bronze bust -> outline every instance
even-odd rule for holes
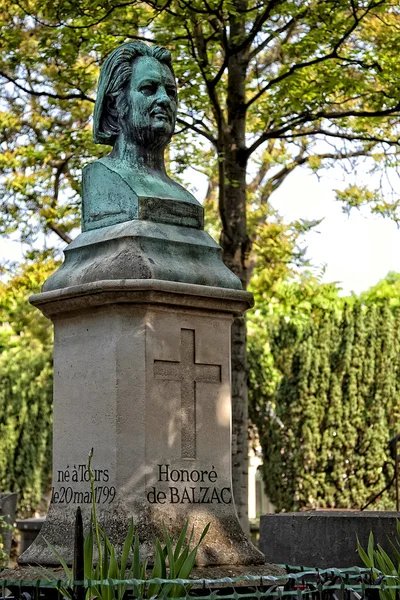
[[[83,207],[82,232],[65,249],[65,260],[61,266],[45,283],[43,292],[105,281],[157,280],[241,290],[241,282],[223,263],[219,246],[203,228],[203,207],[190,193],[167,175],[164,162],[164,152],[173,134],[177,111],[177,96],[170,52],[164,48],[147,45],[141,42],[129,42],[112,51],[102,66],[93,120],[93,139],[97,143],[113,146],[110,154],[87,165],[83,170]]]
[[[177,110],[177,93],[170,52],[165,48],[147,45],[142,42],[129,42],[117,48],[108,56],[101,69],[93,122],[93,138],[95,142],[113,146],[112,152],[107,156],[88,165],[83,170],[83,231],[102,227],[136,219],[147,220],[199,228],[203,227],[203,209],[194,196],[167,175],[164,160],[164,152],[174,132]]]

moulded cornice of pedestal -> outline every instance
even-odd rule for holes
[[[159,280],[135,280],[123,279],[121,280],[108,280],[88,283],[32,295],[29,300],[31,304],[39,308],[48,317],[67,312],[86,309],[92,307],[117,304],[143,304],[206,310],[229,314],[234,316],[239,315],[254,305],[252,294],[246,291],[215,287]]]

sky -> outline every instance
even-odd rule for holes
[[[291,174],[271,197],[271,202],[287,223],[297,219],[317,220],[323,218],[323,222],[312,231],[304,235],[304,245],[308,247],[307,256],[315,267],[326,267],[322,280],[326,282],[338,282],[342,289],[342,294],[359,293],[374,285],[390,271],[400,272],[400,230],[392,220],[371,214],[370,209],[366,207],[359,210],[353,209],[349,215],[345,214],[340,203],[335,200],[335,189],[343,190],[350,183],[354,183],[354,175],[346,176],[341,167],[324,170],[319,178],[307,168],[298,168]],[[195,186],[198,188],[196,196],[199,200],[205,194],[206,183],[197,179]],[[371,183],[371,189],[375,188],[374,182],[363,172],[357,183]]]
[[[308,248],[308,256],[313,264],[319,266],[325,265],[326,270],[322,281],[328,282],[337,281],[341,286],[345,295],[353,291],[357,294],[373,285],[392,271],[400,272],[400,230],[393,221],[371,213],[369,208],[353,209],[349,216],[343,212],[341,204],[335,200],[335,189],[344,189],[349,182],[343,180],[342,170],[337,169],[325,170],[319,179],[307,169],[297,169],[282,185],[272,197],[272,203],[286,220],[302,219],[325,219],[316,229],[305,236],[305,244]]]
[[[335,199],[335,188],[343,189],[347,184],[340,169],[325,170],[322,177],[318,178],[307,169],[297,168],[271,197],[272,203],[287,222],[296,219],[324,219],[315,231],[309,232],[304,238],[304,244],[308,249],[307,256],[316,267],[326,266],[323,281],[328,282],[337,281],[346,295],[353,291],[357,294],[375,284],[392,270],[400,273],[400,230],[393,221],[371,214],[368,208],[353,210],[349,216],[343,213],[341,206]],[[23,250],[19,241],[0,239],[0,258],[19,261]],[[197,180],[195,184],[198,200],[205,196],[206,181]]]

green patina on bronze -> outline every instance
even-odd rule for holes
[[[93,121],[93,138],[96,143],[111,145],[113,149],[109,155],[86,166],[83,170],[83,201],[82,232],[65,250],[65,262],[44,284],[43,292],[105,280],[134,279],[155,279],[241,290],[240,280],[223,264],[221,247],[203,230],[203,208],[194,196],[167,175],[164,162],[164,152],[173,134],[177,111],[177,97],[170,52],[164,48],[148,46],[141,42],[129,42],[114,50],[105,61],[101,70]]]
[[[148,46],[140,42],[133,42],[122,45],[112,52],[106,60],[101,71],[94,114],[93,137],[95,142],[114,146],[108,156],[86,166],[83,171],[83,208],[82,227],[83,231],[94,229],[136,219],[168,223],[198,228],[203,228],[203,209],[195,197],[167,175],[164,162],[164,152],[173,135],[177,111],[177,92],[169,51],[164,48]]]

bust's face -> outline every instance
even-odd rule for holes
[[[171,139],[174,130],[177,110],[177,97],[175,81],[168,67],[154,58],[145,56],[137,58],[133,64],[132,74],[128,90],[128,99],[129,111],[125,118],[125,131],[136,143],[145,148],[165,147]]]

